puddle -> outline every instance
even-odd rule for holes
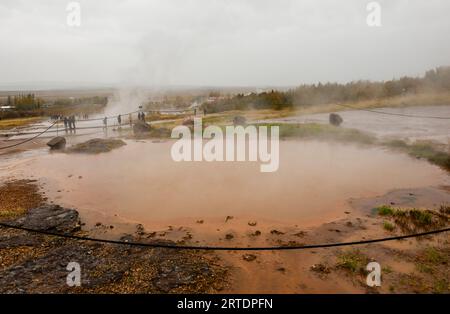
[[[381,138],[397,138],[407,140],[431,140],[445,144],[450,144],[450,124],[448,119],[436,119],[399,116],[395,114],[401,114],[420,116],[450,117],[450,106],[419,106],[415,107],[395,108],[378,108],[374,110],[393,114],[395,115],[381,114],[359,110],[351,110],[338,112],[342,117],[344,121],[341,127],[358,129],[365,132],[369,132],[375,134]],[[273,119],[265,121],[273,122],[294,123],[328,123],[329,113],[304,115],[296,117],[289,117],[277,119]]]

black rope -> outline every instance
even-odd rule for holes
[[[124,245],[145,247],[186,250],[207,250],[230,251],[263,251],[286,250],[296,250],[322,248],[369,244],[373,243],[382,242],[412,238],[447,232],[450,231],[450,228],[436,230],[413,234],[391,237],[367,240],[355,241],[350,242],[330,243],[310,245],[285,246],[263,247],[242,247],[198,246],[184,246],[159,243],[151,243],[129,242],[114,240],[99,239],[68,234],[62,234],[41,230],[37,230],[23,227],[0,223],[0,227],[25,231],[40,234],[76,240],[103,243]]]
[[[414,118],[420,118],[439,119],[443,119],[445,120],[450,119],[450,117],[429,116],[415,115],[410,114],[394,113],[390,113],[388,112],[375,110],[362,108],[356,108],[348,105],[338,104],[336,105],[354,110],[356,110],[365,111],[375,113],[388,115],[399,116]]]
[[[38,137],[50,130],[58,121],[56,121],[53,123],[47,128],[43,131],[39,133],[33,137],[27,139],[21,142],[13,144],[6,146],[0,147],[0,150],[10,148],[21,145],[30,141],[37,138]]]
[[[0,147],[0,150],[6,149],[18,146],[37,138],[47,132],[56,124],[62,121],[60,120],[56,120],[58,121],[53,122],[49,127],[42,131],[36,134],[36,135],[21,142],[13,144],[6,146]],[[78,122],[87,121],[95,121],[104,120],[104,118],[99,118],[97,119],[79,120],[75,120]],[[104,126],[99,126],[97,127],[83,127],[79,129],[104,128]],[[135,113],[141,111],[139,110],[140,111],[135,111],[123,114],[119,114],[124,116]],[[108,119],[114,118],[118,116],[117,114],[116,116],[105,117]],[[31,134],[29,133],[22,133],[22,135],[27,134]],[[107,126],[110,127],[114,127],[112,126]],[[21,135],[19,134],[14,134],[17,135]],[[11,136],[13,135],[8,135]]]
[[[141,110],[137,110],[137,111],[130,112],[121,114],[119,114],[112,116],[108,116],[101,118],[83,119],[79,119],[75,121],[77,122],[94,121],[99,121],[104,120],[104,118],[110,119],[117,118],[119,115],[124,116],[136,113],[138,112],[142,112]]]

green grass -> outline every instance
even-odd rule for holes
[[[439,279],[434,282],[433,291],[435,293],[448,293],[450,285],[448,280],[446,279]]]
[[[383,205],[374,209],[378,215],[392,219],[395,225],[388,221],[383,221],[383,228],[389,231],[393,231],[396,226],[400,227],[401,230],[405,232],[411,232],[425,230],[442,227],[448,224],[448,219],[447,215],[437,211],[423,210],[414,208],[410,209],[396,209],[387,205]]]
[[[400,140],[392,140],[386,142],[380,143],[383,145],[393,149],[399,150],[408,154],[412,157],[417,158],[424,159],[428,161],[433,164],[437,165],[443,168],[448,171],[450,171],[450,154],[439,149],[435,143],[429,142],[420,142],[409,144],[404,141]]]
[[[353,142],[365,144],[371,144],[375,143],[376,139],[374,136],[358,130],[339,127],[326,124],[311,123],[299,124],[286,124],[274,123],[272,124],[258,124],[258,126],[279,126],[280,130],[280,138],[293,138],[308,139],[329,140],[333,140],[343,142]]]
[[[338,262],[337,266],[341,268],[345,269],[353,273],[357,273],[364,274],[367,272],[366,267],[369,261],[367,257],[358,250],[352,250],[344,252],[338,256]]]
[[[383,221],[383,228],[386,230],[391,232],[392,231],[395,229],[395,226],[389,222],[385,221],[384,223]]]
[[[0,210],[0,220],[9,219],[13,219],[18,217],[26,213],[26,210],[22,208],[18,208],[14,210]]]
[[[382,216],[392,216],[396,210],[393,208],[387,205],[383,205],[377,208],[376,209],[378,214]]]
[[[442,264],[447,262],[447,258],[440,252],[435,248],[433,247],[428,247],[425,251],[424,257],[427,262],[435,264]]]
[[[423,211],[415,209],[413,209],[409,211],[409,214],[412,220],[416,222],[416,224],[421,225],[428,225],[432,223],[432,217],[431,213],[427,211]]]

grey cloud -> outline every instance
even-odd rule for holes
[[[0,36],[2,43],[0,54],[0,85],[15,82],[91,82],[101,84],[117,84],[157,86],[170,84],[177,85],[292,85],[321,81],[346,81],[362,79],[382,80],[405,75],[418,75],[429,68],[450,63],[450,20],[447,15],[450,10],[450,2],[443,0],[390,0],[379,1],[382,7],[382,28],[369,28],[366,24],[366,4],[371,1],[351,0],[346,1],[328,0],[272,0],[127,0],[80,0],[82,11],[82,27],[73,29],[66,25],[66,6],[69,1],[53,0],[1,0],[0,5]]]

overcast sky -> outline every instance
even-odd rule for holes
[[[115,84],[158,86],[165,85],[220,86],[290,86],[304,83],[334,81],[343,82],[362,79],[384,80],[405,75],[421,75],[426,70],[439,65],[450,65],[450,0],[396,0],[378,1],[381,6],[381,27],[369,27],[366,22],[368,0],[166,0],[79,0],[81,7],[81,27],[67,26],[67,4],[71,1],[59,0],[0,0],[0,85],[37,83],[62,84],[72,83]]]

